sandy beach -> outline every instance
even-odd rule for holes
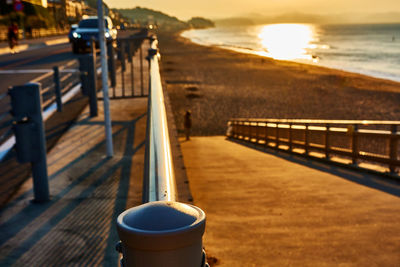
[[[159,44],[161,56],[161,69],[164,85],[168,92],[179,132],[183,133],[183,117],[186,110],[191,110],[193,123],[192,134],[197,136],[212,135],[220,135],[225,133],[227,120],[234,117],[328,119],[400,120],[400,83],[396,82],[338,70],[286,61],[279,61],[259,56],[239,53],[215,47],[208,47],[195,44],[177,34],[160,33],[159,38]]]

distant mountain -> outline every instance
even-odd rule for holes
[[[182,21],[175,17],[166,14],[162,12],[146,8],[138,7],[128,9],[112,9],[120,13],[125,17],[129,18],[134,22],[142,25],[143,26],[152,24],[153,25],[157,25],[158,28],[164,30],[183,30],[191,28],[207,28],[215,26],[213,21],[200,17],[194,17],[187,22]]]
[[[186,22],[181,21],[175,17],[166,14],[159,11],[154,10],[146,8],[137,7],[132,9],[115,9],[123,15],[129,18],[137,23],[144,25],[151,24],[155,24],[159,27],[169,27],[175,29],[185,29],[190,27]]]

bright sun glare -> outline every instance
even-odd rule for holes
[[[304,59],[316,62],[317,58],[308,53],[307,49],[311,48],[316,35],[314,27],[312,25],[300,24],[270,24],[262,27],[258,36],[264,49],[266,49],[267,55],[275,59],[286,60]]]

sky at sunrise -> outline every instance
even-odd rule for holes
[[[194,16],[201,16],[214,19],[217,18],[225,18],[235,16],[247,16],[254,14],[268,16],[279,15],[285,13],[292,13],[296,12],[310,14],[320,14],[327,15],[348,13],[346,14],[367,14],[393,12],[400,12],[400,0],[337,0],[333,1],[321,0],[247,0],[243,1],[231,0],[203,0],[199,1],[181,0],[104,0],[108,5],[114,8],[132,8],[136,6],[145,7],[157,10],[182,19],[188,19]]]

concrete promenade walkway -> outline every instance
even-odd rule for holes
[[[0,222],[0,266],[116,266],[119,257],[115,250],[115,245],[118,240],[115,225],[116,216],[129,207],[141,204],[141,197],[145,144],[147,98],[137,98],[111,101],[111,111],[113,123],[114,158],[105,158],[104,125],[102,111],[102,102],[99,102],[99,116],[95,118],[88,118],[89,110],[85,110],[74,125],[47,155],[51,201],[45,204],[30,204],[32,197],[31,178],[1,213]]]
[[[209,257],[217,259],[217,266],[384,266],[400,266],[400,184],[383,180],[382,178],[342,169],[271,151],[265,153],[225,139],[225,137],[195,137],[188,141],[182,141],[181,146],[195,204],[206,212],[207,222],[204,244]]]

